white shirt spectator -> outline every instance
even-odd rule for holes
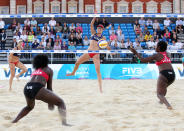
[[[153,29],[156,29],[154,30],[158,29],[159,25],[159,23],[156,19],[153,24]]]
[[[178,50],[178,46],[176,46],[176,43],[175,45],[171,45],[169,46],[169,50]]]
[[[167,20],[164,20],[164,26],[169,26],[171,22],[169,19],[165,19]]]
[[[181,49],[183,46],[183,42],[182,44],[179,40],[176,44],[176,47],[177,45],[178,49]]]
[[[139,24],[142,26],[144,26],[146,22],[145,22],[144,18],[140,18],[142,19],[139,19]]]
[[[89,40],[85,40],[84,38],[83,43],[84,44],[82,45],[87,46],[91,43],[90,42]]]
[[[72,27],[72,25],[69,27],[70,31],[73,30],[75,30],[75,26],[73,25]]]
[[[30,26],[30,20],[28,19],[27,18],[24,22],[25,27],[26,25]]]
[[[0,20],[0,29],[3,29],[5,25],[5,23],[1,18]]]
[[[49,23],[49,25],[54,27],[55,25],[56,27],[56,21],[54,20],[50,20]]]
[[[123,39],[124,41],[124,34],[121,34],[117,36],[117,39],[120,43]]]
[[[13,36],[13,39],[16,39],[17,43],[20,38],[18,35],[16,36],[17,35]]]
[[[37,22],[34,18],[33,20],[31,20],[30,24],[34,26],[37,26]]]
[[[176,21],[176,25],[178,26],[179,25],[183,25],[183,21],[179,19],[179,20]]]
[[[112,46],[116,45],[114,44],[117,43],[117,47],[121,48],[119,47],[121,47],[121,43],[116,40],[114,40],[111,42],[111,46]]]
[[[27,35],[24,34],[23,36],[23,34],[19,37],[24,41],[28,40],[27,39]]]
[[[146,22],[147,27],[148,26],[152,26],[153,24],[152,20],[148,19]]]
[[[132,42],[131,41],[127,41],[125,44],[125,48],[127,48],[131,46]]]
[[[155,48],[156,44],[154,41],[150,41],[146,43],[149,49],[154,48]]]
[[[113,31],[115,35],[115,31],[116,30],[112,29],[110,30],[109,31],[110,36],[112,33]]]

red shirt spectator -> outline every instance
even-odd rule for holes
[[[112,41],[116,39],[117,39],[117,37],[114,33],[113,31],[112,34],[110,36],[110,40]]]
[[[77,33],[79,29],[81,32],[83,32],[83,30],[81,26],[80,27],[79,23],[77,23],[76,31]]]

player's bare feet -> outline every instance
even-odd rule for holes
[[[74,73],[68,73],[70,74],[66,74],[66,76],[74,76],[76,74]]]
[[[168,106],[167,109],[171,110],[174,109],[170,106]]]
[[[9,87],[9,91],[13,90],[11,89],[13,88]]]

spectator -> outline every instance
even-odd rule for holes
[[[16,30],[13,32],[17,32],[16,31],[20,32],[21,35],[23,30],[23,29],[21,25],[20,24],[19,22],[16,27]]]
[[[55,42],[59,42],[60,45],[62,43],[62,41],[59,35],[57,35],[56,38]]]
[[[139,41],[137,41],[135,47],[133,47],[137,50],[143,50],[143,48],[141,46]]]
[[[80,27],[79,23],[77,23],[76,31],[77,33],[79,29],[81,32],[83,32],[83,30],[81,26]]]
[[[146,21],[146,25],[149,26],[153,26],[153,23],[151,19],[149,19]]]
[[[168,19],[170,18],[166,18],[164,21],[164,26],[168,27],[169,25],[170,27],[171,21]]]
[[[120,31],[118,36],[117,37],[118,42],[122,42],[120,41],[124,40],[124,34],[122,34],[122,31]]]
[[[26,27],[24,25],[23,30],[24,33],[25,31],[27,35],[28,31]]]
[[[140,29],[140,23],[139,25],[138,20],[136,20],[134,24],[134,29],[135,31],[138,25]]]
[[[27,42],[28,36],[27,36],[25,31],[23,31],[21,36],[19,37],[24,41],[22,42]]]
[[[144,36],[142,32],[139,33],[141,34],[137,37],[138,39],[138,41],[143,42],[144,40]]]
[[[38,48],[39,44],[40,43],[36,40],[38,39],[34,39],[34,42],[32,44],[32,48],[33,50]]]
[[[133,44],[132,43],[129,39],[128,37],[126,44],[125,42],[125,48],[131,48],[129,47]]]
[[[15,18],[14,17],[12,24],[11,23],[10,30],[11,28],[13,32],[16,28],[17,24],[17,23]]]
[[[53,16],[49,22],[49,25],[55,27],[56,25],[56,20],[55,22],[54,18]]]
[[[182,26],[183,24],[183,22],[179,17],[176,22],[176,26]]]
[[[159,22],[156,20],[154,20],[153,27],[154,31],[158,31],[157,30],[160,26]]]
[[[148,49],[155,49],[156,46],[154,40],[152,36],[149,42],[146,42]]]
[[[159,38],[159,36],[158,36],[156,31],[154,31],[153,36],[154,41],[155,40]]]
[[[5,50],[5,47],[7,36],[4,29],[3,29],[1,34],[0,35],[0,40],[1,46],[1,50]]]
[[[140,26],[145,26],[145,22],[146,23],[143,17],[142,16],[140,20],[139,18],[139,22]]]
[[[70,30],[75,30],[75,26],[73,22],[69,28],[70,32],[72,31]]]
[[[5,24],[5,23],[2,19],[1,17],[0,20],[0,34],[4,28]]]
[[[26,43],[23,49],[26,50],[30,50],[31,48],[29,44],[27,43]]]
[[[28,37],[28,42],[31,43],[34,41],[34,36],[30,31]]]
[[[18,33],[17,31],[13,37],[13,40],[15,38],[17,42],[20,38],[18,34]]]
[[[25,27],[26,26],[30,26],[30,21],[28,17],[24,22]]]
[[[13,42],[11,47],[12,49],[15,48],[17,45],[17,41],[15,37],[13,40]]]
[[[152,37],[152,36],[148,30],[144,38],[144,39],[146,42],[150,40]]]
[[[113,34],[112,33],[113,31],[115,35],[115,31],[113,26],[111,26],[111,29],[109,31],[109,35]]]
[[[57,40],[54,45],[54,50],[61,50],[61,46],[59,42]]]
[[[126,49],[125,45],[124,40],[121,40],[120,47],[122,49]]]
[[[178,38],[176,45],[178,48],[178,49],[182,49],[183,48],[183,44]]]
[[[98,25],[100,24],[99,18],[96,18],[94,24],[94,29],[96,30]]]
[[[50,41],[48,44],[47,42],[47,46],[46,44],[45,50],[51,50],[52,49]]]
[[[56,23],[55,31],[58,32],[62,32],[63,27],[59,24],[61,23]]]
[[[40,27],[38,25],[36,28],[36,35],[41,35],[42,33],[42,31]]]
[[[90,42],[91,41],[89,41],[87,36],[85,36],[83,40],[83,45],[85,46],[89,46]]]
[[[62,35],[63,40],[64,39],[68,39],[68,35],[69,36],[67,31],[65,30]]]
[[[37,26],[37,22],[33,16],[32,19],[30,23],[32,27],[33,26],[36,27]]]
[[[177,36],[176,32],[174,32],[171,38],[171,40],[177,42],[178,39]]]
[[[33,35],[36,35],[35,31],[33,27],[32,28],[31,26],[30,31]]]
[[[142,31],[143,35],[147,35],[146,34],[148,31],[148,29],[146,25]]]
[[[53,38],[49,37],[46,41],[47,45],[49,43],[52,48],[54,47],[54,42]]]
[[[172,45],[169,46],[169,49],[172,50],[178,50],[178,46],[177,46],[175,41],[172,41]]]
[[[117,49],[121,49],[120,48],[121,43],[116,40],[118,39],[116,39],[112,41],[111,44],[111,49],[115,49],[113,50]]]
[[[177,34],[183,34],[184,30],[183,30],[182,26],[177,26],[177,32],[176,30]]]
[[[47,44],[46,45],[46,41],[43,36],[41,39],[41,42],[44,47],[45,48]]]
[[[136,25],[138,26],[135,26],[135,31],[136,35],[140,35],[141,31],[140,25]]]
[[[72,42],[75,46],[77,42],[77,39],[73,36],[75,35],[71,34],[69,40],[68,39],[69,42],[69,46]]]
[[[82,33],[79,29],[77,33],[76,32],[76,37],[77,41],[76,44],[78,45],[82,45],[83,46]]]
[[[110,25],[112,25],[108,22],[107,21],[104,17],[102,20],[102,23],[101,23],[104,27],[105,28],[109,28]]]
[[[156,46],[159,41],[159,39],[157,39],[155,40],[155,44]]]
[[[50,29],[48,25],[47,24],[46,22],[44,25],[44,27],[42,27],[42,32],[44,33],[48,33]]]
[[[56,34],[55,29],[53,27],[52,25],[49,32],[53,35],[55,36]]]
[[[42,41],[41,41],[38,46],[37,49],[42,50],[44,50],[45,47]]]
[[[66,23],[64,23],[63,29],[63,33],[69,33],[69,29]]]
[[[164,37],[168,36],[166,37],[170,39],[171,35],[171,34],[167,29],[164,35]]]
[[[41,40],[43,37],[45,42],[47,39],[47,35],[48,34],[44,33],[43,34],[41,37]]]
[[[66,45],[66,41],[63,41],[63,44],[61,46],[61,50],[68,50],[68,46]]]
[[[46,42],[48,42],[48,39],[51,38],[54,43],[55,37],[54,39],[54,35],[53,35],[49,32],[46,36]],[[51,44],[51,46],[52,46],[52,45]]]
[[[112,34],[110,36],[110,41],[114,41],[113,40],[117,39],[117,37],[113,31]]]
[[[117,31],[116,29],[116,34],[119,35],[121,34],[119,33],[123,31],[121,29],[119,25]]]
[[[135,48],[136,47],[138,42],[139,42],[137,37],[136,39],[135,37],[135,42],[133,42],[133,47]]]
[[[160,26],[158,26],[158,29],[156,31],[159,38],[160,40],[162,37],[162,29],[161,31]]]

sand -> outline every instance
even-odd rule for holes
[[[96,80],[54,80],[53,85],[54,92],[62,98],[66,102],[68,123],[72,125],[71,127],[67,127],[61,126],[61,125],[56,106],[53,112],[48,109],[47,104],[37,100],[34,110],[16,124],[11,124],[11,122],[25,105],[26,104],[23,93],[23,88],[26,82],[22,80],[20,82],[14,81],[13,92],[8,92],[8,81],[0,81],[0,130],[3,131],[183,131],[184,129],[184,81],[182,80],[176,80],[174,84],[169,87],[167,97],[168,100],[174,108],[172,111],[168,110],[164,105],[159,104],[156,94],[156,80],[103,80],[103,87],[104,93],[100,95]]]

